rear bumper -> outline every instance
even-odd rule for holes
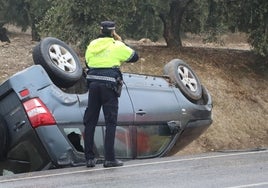
[[[168,154],[168,155],[172,155],[175,154],[188,145],[193,141],[197,139],[200,135],[206,131],[212,123],[213,122],[212,119],[207,119],[209,120],[199,120],[191,122],[189,122],[185,128],[180,134],[175,144],[171,150]]]

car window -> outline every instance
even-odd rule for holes
[[[117,126],[116,130],[115,141],[115,154],[117,158],[130,158],[128,159],[137,158],[144,158],[155,157],[161,155],[168,147],[173,137],[167,125],[162,124],[158,125],[156,124],[154,125],[141,125],[121,126]],[[78,152],[84,152],[84,136],[82,131],[78,128],[64,128],[65,133],[70,142],[73,146]],[[94,140],[95,146],[96,156],[103,158],[104,156],[104,144],[105,126],[96,126]]]
[[[148,126],[138,126],[137,129],[137,158],[146,158],[160,155],[168,146],[172,138],[170,131],[165,129],[166,127],[168,130],[168,127],[164,125],[152,125]],[[163,131],[165,131],[165,134],[163,134]]]
[[[84,142],[83,135],[80,129],[78,128],[64,128],[64,131],[67,137],[76,150],[80,152],[84,152]]]
[[[117,126],[116,134],[115,139],[115,152],[117,157],[124,158],[146,158],[155,156],[159,156],[162,152],[166,150],[170,143],[172,138],[169,128],[165,125],[145,125],[143,126],[137,125],[133,126]]]
[[[80,152],[84,152],[84,132],[79,128],[65,128],[67,127],[63,128],[65,134],[70,142],[76,150],[76,151]],[[102,157],[104,156],[104,130],[102,126],[97,126],[95,130],[94,143],[95,143],[94,148],[95,146],[95,151],[97,151],[96,155]]]
[[[116,157],[121,158],[132,158],[133,154],[133,147],[132,136],[133,132],[131,131],[130,126],[117,126],[115,138],[115,151]]]

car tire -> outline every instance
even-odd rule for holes
[[[197,101],[202,98],[202,87],[199,79],[190,66],[183,61],[179,59],[173,59],[168,63],[164,66],[164,70],[163,71],[164,75],[168,75],[171,80],[180,90],[184,95],[187,98],[192,101]]]
[[[163,69],[163,75],[165,76],[169,76],[169,68],[171,64],[170,62],[166,64],[165,65]]]
[[[34,47],[33,52],[33,59],[35,64],[39,64],[44,68],[55,85],[62,88],[67,88],[73,86],[81,78],[83,71],[80,61],[76,53],[67,44],[60,40],[56,38],[51,37],[47,37],[40,41],[39,44]]]
[[[6,124],[2,117],[0,117],[0,161],[4,160],[6,157],[8,145],[8,133],[7,129]]]

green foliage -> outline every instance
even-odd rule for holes
[[[226,24],[226,20],[228,17],[228,11],[226,6],[225,5],[225,1],[219,1],[221,0],[216,1],[214,0],[210,0],[209,3],[209,12],[207,20],[205,25],[206,29],[203,30],[206,31],[211,32],[213,36],[214,36],[225,33],[226,32],[228,28],[228,24]]]
[[[146,0],[142,1],[138,1],[134,4],[135,8],[128,12],[128,19],[125,26],[126,30],[127,36],[132,38],[135,39],[148,38],[154,41],[158,40],[162,33],[163,28],[162,25],[161,20],[159,19],[157,10],[155,4],[150,0]]]
[[[68,42],[78,45],[81,49],[85,49],[86,45],[94,38],[99,34],[99,23],[104,20],[112,20],[116,21],[117,25],[117,32],[123,31],[125,26],[128,21],[129,12],[124,10],[131,10],[133,6],[132,1],[120,1],[112,0],[108,1],[80,0],[68,0],[64,1],[58,0],[51,0],[51,7],[38,27],[42,30],[43,35],[48,35],[56,37]]]
[[[5,5],[5,18],[8,22],[16,25],[23,28],[22,29],[22,30],[26,30],[32,24],[34,19],[39,20],[44,14],[48,6],[47,0],[6,0]]]
[[[6,18],[5,14],[6,10],[6,1],[4,0],[0,0],[0,30],[6,22]]]
[[[49,4],[47,0],[0,0],[0,4],[2,7],[2,14],[6,16],[4,18],[6,23],[10,23],[20,27],[22,28],[22,31],[26,31],[30,26],[32,30],[32,39],[34,40],[38,40],[39,38],[38,33],[35,26],[37,22],[39,22],[41,18],[42,18],[46,11],[49,6]]]
[[[262,56],[264,56],[268,57],[268,1],[265,0],[251,1],[248,0],[248,4],[249,3],[251,8],[250,11],[250,20],[249,24],[250,24],[249,32],[250,34],[249,41],[254,48],[254,51]]]
[[[29,6],[28,2],[27,4],[24,0],[7,0],[6,5],[6,9],[5,16],[6,14],[6,19],[8,22],[16,25],[22,27],[22,30],[25,31],[28,27],[30,24]]]
[[[249,42],[254,48],[255,52],[262,56],[268,56],[268,0],[239,0],[235,1],[230,0],[224,1],[224,5],[226,8],[226,19],[224,23],[232,32],[240,31],[241,32],[245,32],[249,34]]]
[[[183,19],[182,28],[183,32],[187,32],[196,33],[196,34],[204,32],[206,29],[206,21],[208,17],[208,1],[200,0],[196,0],[192,2],[186,10],[184,14]]]

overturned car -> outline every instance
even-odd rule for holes
[[[7,172],[18,173],[73,166],[85,165],[84,153],[84,132],[83,117],[87,104],[88,91],[76,93],[67,92],[64,88],[69,88],[82,80],[86,83],[81,64],[75,52],[64,42],[55,38],[49,37],[42,40],[33,50],[34,65],[12,76],[0,85],[0,174],[3,175]],[[208,91],[200,82],[197,76],[188,64],[179,59],[173,59],[163,67],[163,76],[157,76],[123,73],[124,82],[121,95],[119,99],[119,107],[118,124],[116,132],[115,149],[116,157],[125,160],[161,157],[176,153],[201,135],[212,123],[212,100]],[[98,156],[98,163],[102,162],[104,154],[104,141],[105,127],[104,118],[101,114],[95,134],[95,149]]]

